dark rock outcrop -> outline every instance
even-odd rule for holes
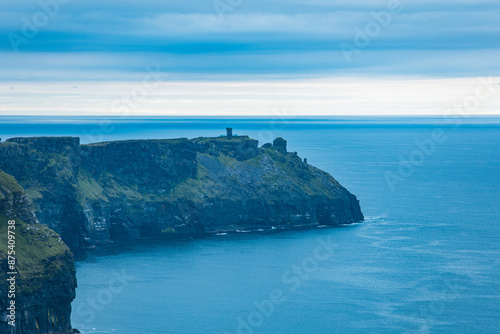
[[[0,263],[1,269],[0,280],[5,283],[11,275],[7,276],[11,269],[8,262],[9,251],[14,250],[16,261],[15,269],[17,273],[16,277],[15,306],[15,328],[7,323],[12,319],[7,316],[7,309],[10,304],[9,287],[4,283],[0,285],[0,334],[62,333],[73,333],[70,322],[71,302],[75,298],[76,278],[72,254],[59,235],[44,225],[39,223],[31,207],[30,201],[22,188],[13,177],[0,171]],[[8,248],[7,228],[9,220],[15,220],[15,248]]]
[[[363,220],[358,200],[328,174],[303,162],[297,154],[287,153],[286,140],[279,138],[271,145],[259,148],[257,141],[244,136],[207,138],[164,140],[133,140],[79,145],[79,138],[14,138],[0,144],[0,168],[15,176],[35,205],[35,210],[39,220],[60,233],[63,239],[76,253],[91,245],[111,241],[130,240],[147,237],[195,235],[209,232],[274,227],[291,228],[347,224]]]
[[[273,142],[273,147],[278,151],[283,154],[286,154],[287,152],[287,141],[284,139],[280,137],[277,137]]]

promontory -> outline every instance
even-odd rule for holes
[[[212,233],[242,230],[304,228],[322,225],[336,226],[362,221],[363,217],[357,198],[337,182],[331,175],[310,165],[295,152],[288,152],[286,139],[280,138],[259,147],[258,141],[245,136],[235,136],[229,135],[211,138],[113,141],[81,145],[78,137],[34,137],[12,138],[0,144],[0,169],[14,177],[24,189],[40,222],[57,232],[75,254],[83,253],[86,249],[110,242],[125,242],[142,238],[195,236]]]

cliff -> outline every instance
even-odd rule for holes
[[[76,253],[98,243],[162,236],[170,237],[240,229],[291,228],[347,224],[363,220],[358,200],[328,174],[302,161],[296,153],[287,152],[285,139],[279,138],[273,143],[258,147],[257,141],[245,136],[229,137],[164,140],[132,140],[80,145],[79,138],[70,137],[58,138],[41,137],[33,138],[14,138],[0,144],[0,168],[16,177],[34,203],[37,216],[40,221],[61,234],[62,238]]]
[[[0,280],[4,283],[0,284],[0,334],[61,333],[73,333],[70,322],[71,303],[75,296],[76,280],[73,258],[69,249],[60,238],[58,234],[39,222],[31,207],[30,201],[22,188],[12,176],[0,171],[0,264],[2,268],[0,275]],[[15,298],[8,298],[12,292],[7,280],[11,275],[7,273],[12,271],[9,265],[8,252],[14,250],[16,260],[15,269],[17,273],[16,280]],[[15,248],[8,248],[8,220],[15,220],[15,229],[11,229],[15,238]],[[7,310],[10,305],[10,300],[15,300],[15,327],[10,326]]]

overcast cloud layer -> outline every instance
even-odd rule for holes
[[[149,0],[141,1],[120,0],[96,1],[60,0],[59,8],[48,5],[54,16],[44,20],[41,3],[52,4],[57,0],[25,1],[2,2],[0,13],[1,51],[0,80],[47,80],[55,78],[114,80],[134,77],[134,72],[143,72],[146,65],[160,65],[163,70],[179,78],[232,78],[239,76],[273,75],[298,77],[361,74],[409,74],[439,76],[467,76],[498,75],[500,54],[500,3],[496,1],[397,1],[316,1],[206,0],[184,1]],[[399,4],[398,9],[388,16],[381,15],[377,23],[375,13],[388,12],[393,4]],[[354,40],[358,27],[369,38]],[[26,27],[30,23],[40,26],[35,33]],[[225,15],[220,16],[214,4],[218,4]]]
[[[161,73],[162,84],[149,91],[141,103],[134,103],[133,114],[269,114],[272,108],[287,108],[294,114],[437,114],[452,101],[460,101],[473,90],[480,77],[487,77],[491,89],[499,90],[500,64],[500,2],[496,0],[376,0],[370,1],[348,0],[202,0],[180,1],[156,0],[15,0],[0,3],[0,114],[114,114],[113,103],[137,88],[150,72]],[[498,114],[500,99],[496,93],[474,112]]]

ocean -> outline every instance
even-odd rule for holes
[[[284,119],[278,116],[272,119],[252,118],[128,118],[0,117],[1,140],[16,136],[80,136],[82,143],[109,140],[217,136],[224,134],[226,127],[233,127],[236,134],[249,135],[263,143],[282,135],[288,142],[289,151],[296,151],[311,164],[330,173],[345,187],[358,197],[366,221],[351,226],[292,231],[241,233],[209,236],[202,239],[170,241],[144,241],[127,245],[115,245],[91,253],[86,260],[77,263],[77,297],[73,303],[72,324],[83,333],[283,333],[292,334],[315,333],[499,333],[500,327],[500,118],[357,118],[353,117]]]

